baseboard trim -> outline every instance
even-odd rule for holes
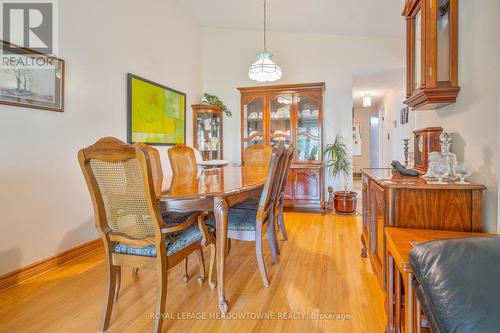
[[[25,282],[35,277],[79,258],[91,252],[99,250],[103,247],[102,239],[101,238],[88,242],[48,258],[24,267],[4,275],[0,276],[0,292]]]

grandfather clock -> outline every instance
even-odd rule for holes
[[[427,109],[435,109],[455,102],[460,89],[458,85],[458,0],[406,0],[403,12],[406,21],[407,39],[407,91],[405,103],[414,110]]]

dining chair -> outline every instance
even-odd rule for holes
[[[280,145],[272,149],[271,156],[266,178],[258,206],[257,210],[233,208],[228,208],[228,238],[230,239],[255,242],[256,257],[261,277],[266,288],[269,287],[269,282],[263,256],[263,247],[262,242],[264,233],[267,233],[269,244],[274,261],[278,262],[277,252],[276,235],[274,217],[274,204],[273,200],[278,189],[279,183],[277,179],[277,175],[284,156],[285,149],[284,145]],[[215,219],[212,217],[207,220],[207,224],[215,227]]]
[[[168,155],[172,170],[173,174],[187,173],[191,173],[195,174],[198,172],[198,168],[195,154],[194,149],[188,146],[181,144],[177,144],[168,150]]]
[[[285,199],[286,190],[294,152],[294,145],[290,145],[286,148],[284,160],[282,164],[281,172],[280,177],[280,184],[278,190],[275,208],[275,219],[279,229],[281,232],[284,240],[287,241],[288,239],[285,226],[283,214]]]
[[[163,179],[164,175],[161,163],[161,159],[159,151],[155,148],[151,146],[141,142],[139,143],[135,143],[134,146],[140,148],[148,154],[151,165],[152,176],[155,192],[160,193],[161,192]]]
[[[271,158],[273,148],[267,145],[258,143],[249,147],[245,148],[243,154],[243,164],[246,166],[263,167],[267,167]]]
[[[151,162],[152,177],[156,193],[161,193],[164,174],[163,173],[163,169],[161,163],[161,158],[158,149],[144,143],[135,143],[134,146],[140,148],[145,151],[148,155]],[[171,223],[181,223],[190,217],[190,213],[169,212],[163,202],[159,202],[159,206],[161,214],[164,220],[167,220]],[[183,268],[183,282],[189,282],[189,276],[187,271],[188,263],[187,257],[183,262],[182,266]],[[198,260],[203,260],[203,251],[201,247],[198,249],[197,256]],[[138,269],[134,267],[133,272],[134,276],[138,273]]]
[[[289,173],[293,159],[294,147],[293,145],[288,145],[285,150],[282,163],[276,176],[279,183],[275,198],[273,198],[274,206],[274,220],[277,226],[276,231],[279,229],[281,232],[284,240],[287,241],[287,235],[283,215],[283,211],[284,207],[286,190]],[[235,208],[251,210],[257,210],[259,202],[255,197],[250,197],[250,198],[233,206]],[[279,255],[279,248],[276,249]],[[277,245],[277,238],[276,243]]]
[[[93,204],[97,228],[104,244],[107,269],[107,284],[103,311],[100,326],[100,331],[105,331],[109,326],[113,305],[120,290],[121,268],[127,266],[158,270],[156,313],[153,332],[161,332],[166,304],[167,280],[167,271],[182,261],[190,254],[203,246],[209,246],[211,253],[209,271],[209,281],[212,288],[216,285],[213,279],[213,270],[215,258],[215,245],[212,227],[206,227],[199,212],[192,213],[186,221],[173,223],[163,218],[160,213],[154,186],[151,161],[149,155],[145,149],[126,144],[115,138],[106,137],[92,145],[79,151],[78,158]],[[200,274],[199,283],[203,282],[205,276],[204,265],[200,262]]]

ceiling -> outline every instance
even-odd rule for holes
[[[405,68],[382,72],[373,73],[365,75],[361,75],[353,77],[353,108],[357,109],[362,107],[362,97],[366,94],[370,94],[372,97],[372,107],[379,107],[387,93],[393,90],[397,90],[404,89],[405,85]]]
[[[268,14],[268,29],[272,31],[364,36],[404,36],[405,21],[401,16],[404,0],[271,0],[267,0]],[[263,29],[263,0],[176,0],[201,26],[234,29]]]

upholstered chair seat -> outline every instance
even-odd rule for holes
[[[165,241],[166,247],[166,253],[168,257],[196,242],[201,242],[203,236],[198,226],[194,224],[178,233],[170,234],[167,236]],[[116,253],[144,256],[152,257],[156,257],[156,247],[152,245],[144,247],[135,247],[120,243],[115,246],[114,251]],[[211,232],[215,230],[211,225],[206,228]],[[165,221],[166,225],[170,224]]]
[[[256,223],[257,209],[253,210],[249,209],[231,208],[228,211],[228,230],[245,231],[256,231]],[[215,219],[213,216],[206,220],[206,226],[215,227]]]
[[[260,197],[255,196],[247,199],[233,206],[233,208],[237,209],[250,210],[257,211],[260,199]]]

